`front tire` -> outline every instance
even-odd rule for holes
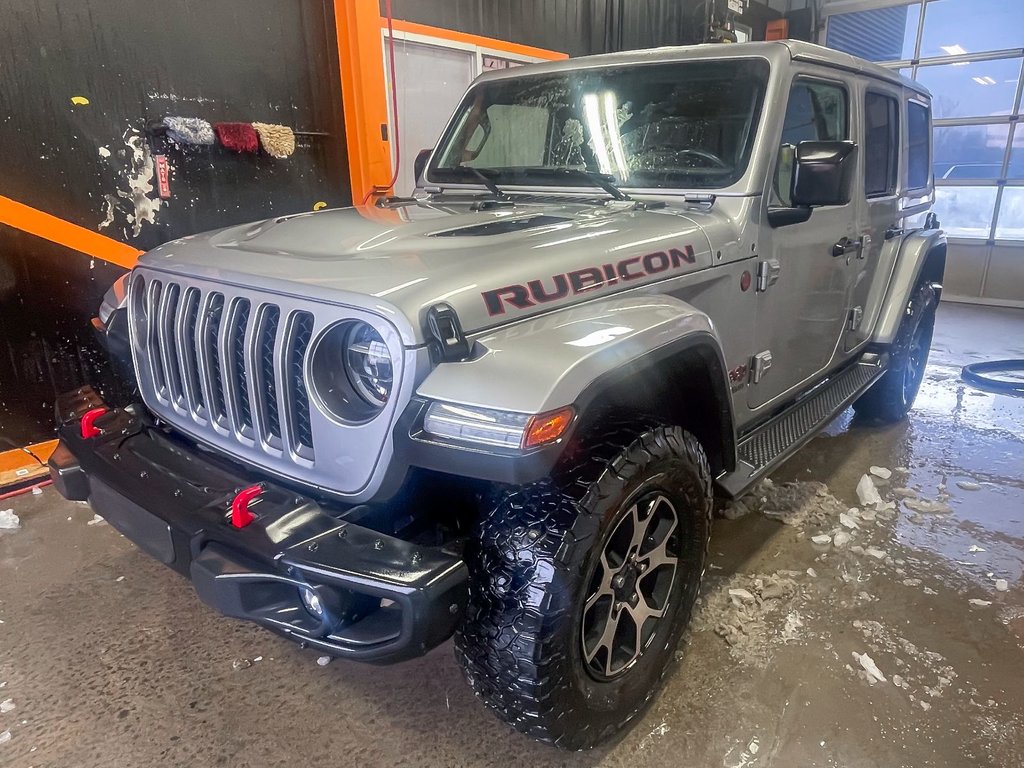
[[[624,728],[645,710],[675,658],[676,647],[688,622],[706,563],[712,502],[711,475],[706,457],[696,438],[676,427],[656,427],[641,433],[616,430],[587,445],[576,464],[560,479],[506,491],[483,519],[467,555],[471,576],[469,605],[464,623],[456,638],[456,655],[474,691],[499,717],[530,736],[570,750],[589,749]]]
[[[852,405],[859,417],[883,423],[892,423],[902,420],[910,410],[922,383],[933,336],[937,298],[935,289],[929,283],[922,283],[915,291],[908,303],[905,314],[890,351],[890,365],[885,374]]]

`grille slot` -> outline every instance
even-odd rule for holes
[[[177,342],[184,398],[187,409],[201,416],[205,410],[204,398],[200,384],[197,333],[200,304],[200,291],[195,288],[189,288],[185,292],[181,302],[181,308],[177,330]]]
[[[220,339],[224,313],[225,299],[223,294],[217,292],[210,295],[205,309],[197,338],[203,370],[208,373],[203,386],[208,393],[208,407],[211,418],[219,424],[223,425],[227,416]]]
[[[292,438],[292,448],[300,455],[312,454],[313,444],[309,398],[305,383],[304,363],[314,327],[314,317],[309,313],[300,311],[293,315],[288,335],[285,351],[285,373],[284,377],[285,401],[289,409],[288,416]]]
[[[181,370],[178,363],[179,353],[176,341],[175,325],[181,289],[179,285],[172,283],[165,287],[161,294],[161,298],[157,314],[157,334],[166,381],[168,399],[180,407],[183,400]]]
[[[277,377],[275,373],[275,351],[277,347],[277,337],[280,324],[280,309],[273,305],[264,305],[259,315],[255,337],[253,364],[257,406],[260,412],[261,430],[263,438],[273,445],[279,446],[282,437],[278,399]]]
[[[228,376],[235,421],[235,428],[244,435],[251,436],[253,424],[249,385],[249,374],[245,351],[245,343],[251,311],[251,303],[245,299],[240,299],[233,306],[228,332],[228,365],[230,369]]]

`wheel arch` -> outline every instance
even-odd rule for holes
[[[946,260],[947,248],[946,235],[940,230],[922,230],[911,233],[903,241],[889,285],[882,311],[877,324],[873,340],[875,344],[887,345],[893,342],[908,302],[916,287],[923,281],[928,281],[936,287],[936,292],[940,297]]]

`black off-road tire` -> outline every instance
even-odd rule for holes
[[[503,492],[483,518],[466,554],[471,576],[469,607],[455,642],[457,657],[473,690],[497,715],[523,733],[565,749],[589,749],[619,732],[644,711],[675,661],[677,645],[688,622],[705,567],[711,522],[712,478],[705,453],[696,438],[677,427],[614,427],[576,451],[572,466],[557,478]],[[673,534],[664,534],[664,552],[678,552],[660,618],[640,620],[640,627],[652,627],[649,638],[633,645],[645,649],[608,680],[591,667],[610,663],[612,643],[587,662],[583,635],[584,603],[593,591],[602,557],[611,558],[611,541],[622,542],[623,520],[636,527],[644,503],[649,510],[669,509],[677,523]],[[654,553],[641,546],[636,555],[649,558],[650,573],[638,576],[632,589],[639,593],[648,576],[664,585]],[[591,623],[598,603],[587,608]],[[655,533],[644,539],[653,549]],[[618,609],[636,607],[612,601]]]
[[[916,288],[907,306],[906,311],[890,351],[889,368],[877,382],[854,402],[853,406],[858,416],[874,422],[892,423],[902,420],[910,410],[922,383],[933,335],[937,297],[934,287],[928,283],[923,283]]]

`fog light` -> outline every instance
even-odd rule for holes
[[[301,590],[301,595],[303,603],[309,612],[319,619],[323,619],[325,611],[323,604],[319,595],[316,591],[309,587],[306,587]]]

